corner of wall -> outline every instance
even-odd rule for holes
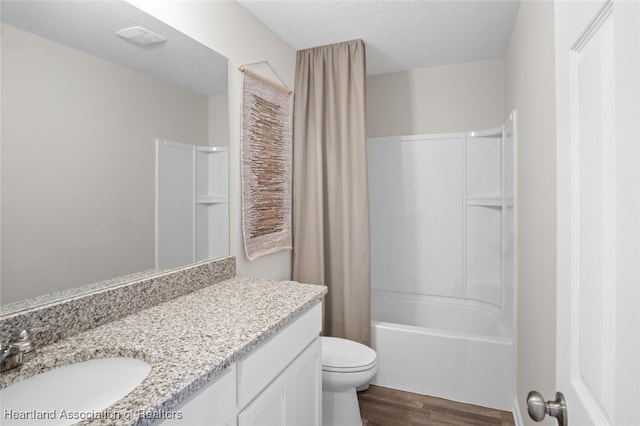
[[[518,110],[518,177],[517,187],[519,207],[518,228],[518,268],[516,349],[517,353],[515,412],[526,411],[526,394],[533,389],[551,393],[555,390],[556,268],[556,187],[555,168],[556,148],[555,125],[555,71],[554,6],[552,2],[532,1],[521,3],[505,57],[505,108]],[[533,421],[518,414],[520,424],[532,425]],[[546,301],[542,305],[532,302],[542,299]]]
[[[524,426],[524,422],[520,409],[520,405],[517,397],[514,399],[512,412],[513,414],[514,422],[515,426]]]

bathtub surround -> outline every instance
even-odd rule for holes
[[[503,126],[489,130],[460,133],[370,138],[368,142],[369,182],[371,209],[372,283],[372,346],[378,353],[378,373],[372,382],[383,386],[506,410],[511,409],[515,390],[514,316],[515,270],[515,214],[517,203],[514,188],[514,166],[517,125],[514,111]]]
[[[34,339],[37,346],[47,345],[145,309],[161,304],[197,290],[234,277],[236,273],[234,256],[197,264],[117,286],[111,286],[85,294],[43,304],[39,299],[34,306],[23,305],[13,308],[13,313],[0,315],[0,341],[9,342],[17,330],[48,326],[46,330],[37,333]]]
[[[360,39],[348,42],[298,51],[297,56],[294,109],[294,124],[293,231],[294,239],[293,262],[293,280],[328,285],[329,291],[325,305],[324,334],[347,338],[369,345],[370,335],[370,273],[369,220],[367,186],[365,107],[365,45]]]
[[[514,144],[513,127],[514,119],[509,118],[504,126],[488,130],[460,133],[372,138],[368,140],[369,189],[371,216],[372,288],[409,295],[422,295],[480,301],[495,306],[509,315],[508,328],[511,333],[514,285],[513,267],[514,213],[513,166]]]

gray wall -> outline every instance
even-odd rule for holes
[[[367,137],[387,136],[444,133],[487,129],[502,125],[507,115],[504,105],[504,64],[502,60],[496,60],[418,69],[409,71],[367,77]]]
[[[208,99],[114,64],[8,26],[2,25],[2,303],[147,269],[154,267],[155,138],[159,138],[203,145],[208,145]]]

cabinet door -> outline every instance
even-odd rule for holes
[[[321,344],[318,337],[292,364],[288,369],[286,378],[287,382],[285,390],[286,400],[286,415],[287,425],[321,426],[322,422],[321,415],[322,411],[321,404],[322,387],[321,374]]]
[[[310,344],[317,339],[321,328],[321,305],[318,303],[291,323],[246,357],[238,362],[238,403],[240,408],[245,407],[253,400],[289,366],[308,348]]]
[[[277,426],[292,425],[319,426],[321,422],[321,375],[320,352],[320,339],[317,338],[239,415],[238,426]]]
[[[284,373],[273,382],[244,410],[240,414],[238,418],[238,426],[285,426],[285,406],[286,402],[285,381]]]

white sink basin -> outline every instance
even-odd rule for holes
[[[103,358],[62,366],[16,383],[0,391],[0,425],[70,425],[86,419],[90,416],[96,417],[104,409],[110,406],[128,394],[146,378],[151,370],[151,366],[144,361],[133,358]]]

